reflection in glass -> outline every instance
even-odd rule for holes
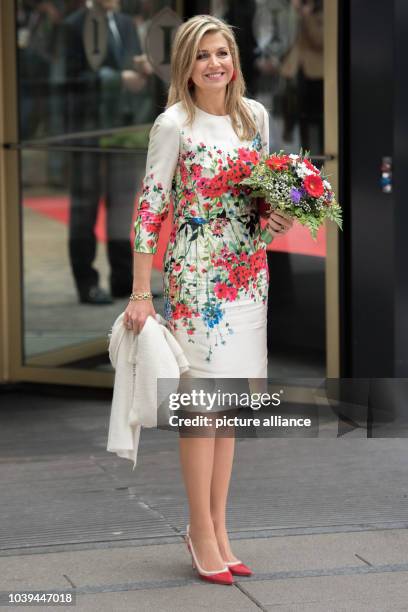
[[[106,335],[118,313],[122,311],[127,303],[127,298],[116,298],[113,303],[102,306],[79,303],[74,280],[72,275],[68,247],[70,204],[70,193],[67,185],[57,190],[47,186],[46,167],[51,152],[30,150],[23,153],[22,169],[26,178],[26,185],[22,202],[23,222],[25,356],[33,363],[40,363],[39,356],[43,365],[57,365],[56,352],[68,347],[101,339],[100,357],[92,366],[105,362]],[[101,287],[109,288],[110,265],[107,236],[108,212],[103,198],[98,208],[95,227],[96,247],[94,266],[98,269]],[[145,153],[142,149],[138,155],[132,154],[130,158],[137,158],[137,175],[140,182],[144,169]],[[133,212],[123,221],[129,243],[132,237]],[[156,269],[153,273],[152,289],[157,293],[161,291],[161,275]],[[110,163],[120,165],[125,154],[111,154]],[[60,153],[65,162],[70,157],[71,153]],[[68,363],[62,354],[60,365]],[[157,309],[161,309],[161,300],[157,299]]]
[[[106,336],[114,319],[125,306],[132,287],[132,226],[135,204],[145,170],[145,158],[150,126],[164,102],[165,85],[155,73],[146,55],[147,32],[155,13],[169,3],[127,0],[95,0],[88,2],[77,0],[17,0],[16,25],[17,29],[19,78],[19,116],[20,138],[24,144],[21,155],[24,268],[25,356],[28,363],[43,365],[69,365],[73,367],[95,367],[107,361]],[[158,271],[153,272],[153,290],[160,295],[161,281]],[[99,350],[93,343],[100,339]]]

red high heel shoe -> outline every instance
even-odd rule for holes
[[[215,570],[211,571],[203,570],[200,565],[196,556],[189,533],[189,524],[187,527],[185,539],[187,546],[192,558],[192,567],[198,571],[199,577],[203,580],[217,584],[229,585],[233,585],[233,578],[231,573],[228,567],[226,566],[220,570]]]
[[[246,565],[240,561],[235,561],[233,562],[226,562],[226,564],[229,569],[231,573],[240,576],[249,576],[253,574],[253,571]]]

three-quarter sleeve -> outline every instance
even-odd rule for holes
[[[137,215],[134,225],[135,234],[134,245],[134,251],[153,254],[156,252],[159,234],[162,222],[168,217],[173,179],[178,160],[180,135],[177,123],[165,113],[161,113],[156,119],[150,131],[145,175],[142,184],[142,189],[138,204]]]

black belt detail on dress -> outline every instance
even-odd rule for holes
[[[180,225],[177,231],[179,232],[185,229],[186,233],[190,227],[192,230],[192,236],[190,237],[190,241],[196,240],[199,233],[204,236],[203,226],[215,221],[222,219],[224,219],[228,221],[240,219],[242,217],[243,223],[245,218],[246,220],[245,224],[251,236],[255,233],[256,216],[248,212],[247,214],[236,217],[227,217],[225,210],[221,210],[216,216],[210,218],[198,217],[184,217],[184,221]]]

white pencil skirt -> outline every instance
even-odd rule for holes
[[[237,386],[243,388],[241,384],[234,383],[233,379],[248,379],[250,392],[267,392],[267,372],[268,362],[267,339],[267,303],[257,302],[249,300],[240,300],[226,304],[224,317],[229,323],[233,333],[225,335],[225,345],[218,341],[213,347],[210,362],[206,359],[208,352],[208,346],[207,329],[202,319],[195,319],[196,330],[194,334],[194,343],[188,341],[192,338],[183,330],[174,331],[174,336],[182,348],[190,365],[189,371],[182,375],[182,379],[191,378],[197,379],[210,378],[215,383],[210,386],[226,392],[236,391]],[[212,411],[226,410],[225,406],[213,407]],[[198,413],[206,410],[194,408]],[[192,406],[185,409],[193,410]],[[230,380],[222,382],[225,378]]]

